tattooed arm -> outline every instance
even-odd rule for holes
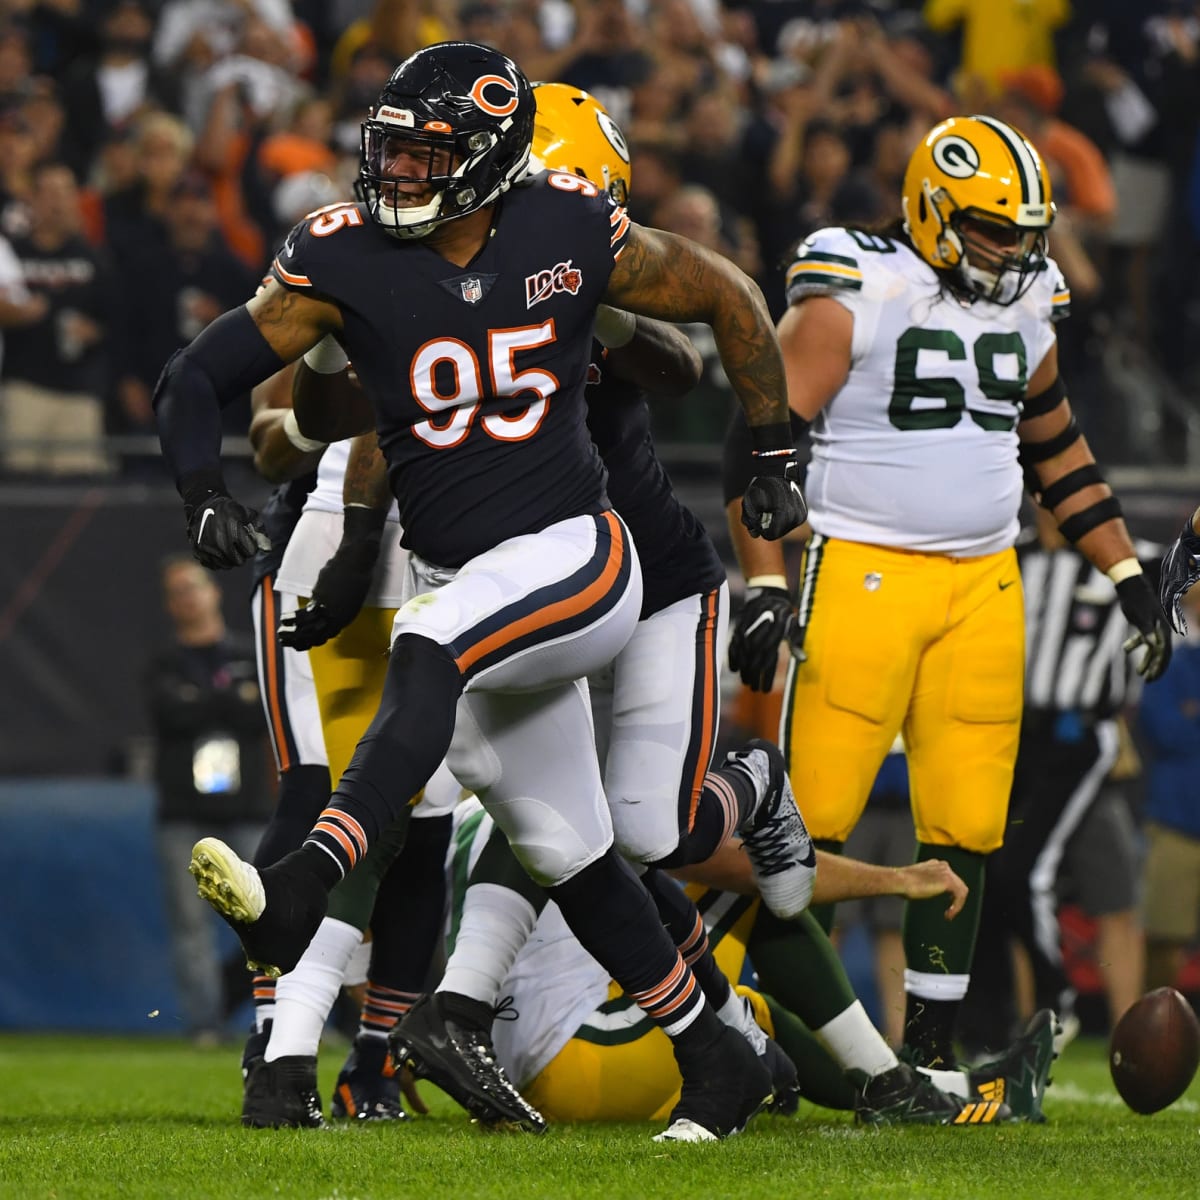
[[[648,317],[671,322],[704,322],[711,326],[724,370],[742,405],[751,434],[753,470],[741,502],[742,521],[752,536],[776,540],[806,520],[807,510],[799,485],[801,467],[791,431],[783,361],[779,342],[760,290],[755,283],[730,261],[682,237],[633,225],[610,279],[604,300],[613,306]]]
[[[617,308],[669,322],[702,322],[711,325],[722,365],[744,409],[750,427],[788,423],[788,411],[783,366],[778,340],[761,292],[755,283],[729,260],[683,237],[634,225],[609,281],[605,301]]]

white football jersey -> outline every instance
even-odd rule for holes
[[[1008,307],[980,301],[968,306],[940,287],[934,271],[905,243],[854,230],[827,227],[812,234],[799,248],[787,274],[787,297],[791,305],[818,294],[840,302],[854,317],[850,373],[844,385],[812,423],[812,457],[805,489],[812,527],[824,536],[931,553],[971,556],[998,552],[1014,544],[1023,485],[1016,428],[1027,383],[1054,343],[1053,323],[1069,312],[1069,292],[1057,267],[1050,259],[1023,297]]]
[[[348,464],[351,444],[351,440],[342,440],[329,445],[322,455],[318,465],[316,484],[306,499],[303,511],[322,511],[343,514],[343,481]],[[398,523],[399,518],[397,503],[393,500],[387,519]]]

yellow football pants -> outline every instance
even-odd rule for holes
[[[1023,696],[1024,644],[1023,596],[1014,550],[964,560],[817,537],[806,551],[803,571],[806,662],[790,665],[780,733],[797,798],[812,836],[844,842],[860,818],[879,768],[897,733],[904,735],[917,840],[986,854],[1001,845],[1018,741]]]
[[[374,717],[380,701],[387,667],[395,609],[364,607],[350,624],[333,639],[309,651],[332,784],[335,788],[350,760],[358,742]]]

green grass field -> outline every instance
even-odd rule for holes
[[[1200,1078],[1175,1107],[1146,1119],[1123,1107],[1109,1083],[1102,1044],[1077,1041],[1057,1065],[1046,1105],[1047,1125],[973,1129],[857,1129],[845,1116],[803,1105],[796,1119],[760,1118],[745,1135],[719,1145],[666,1147],[652,1143],[648,1126],[557,1127],[541,1138],[483,1134],[447,1099],[425,1087],[432,1114],[402,1126],[337,1128],[327,1131],[254,1131],[237,1125],[240,1090],[235,1049],[198,1050],[180,1042],[6,1035],[0,1038],[0,1197],[7,1200],[164,1200],[172,1198],[336,1200],[383,1200],[387,1198],[494,1197],[507,1200],[595,1197],[610,1200],[800,1198],[928,1197],[1039,1200],[1200,1197]],[[343,1047],[330,1046],[322,1064],[321,1085],[327,1098]]]

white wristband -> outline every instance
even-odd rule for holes
[[[637,319],[635,314],[602,303],[597,310],[593,332],[595,339],[608,349],[620,348],[628,344],[635,337]]]
[[[327,334],[304,354],[303,361],[314,372],[322,374],[335,374],[343,370],[350,361],[341,346],[331,334]]]
[[[785,575],[772,574],[752,577],[746,580],[746,589],[772,587],[787,591],[787,581]]]
[[[1143,573],[1142,567],[1137,557],[1129,557],[1118,562],[1106,571],[1107,577],[1116,585],[1129,578]]]
[[[307,453],[322,450],[329,444],[326,442],[306,437],[299,429],[294,410],[288,409],[283,421],[283,429],[289,441],[297,450]]]

